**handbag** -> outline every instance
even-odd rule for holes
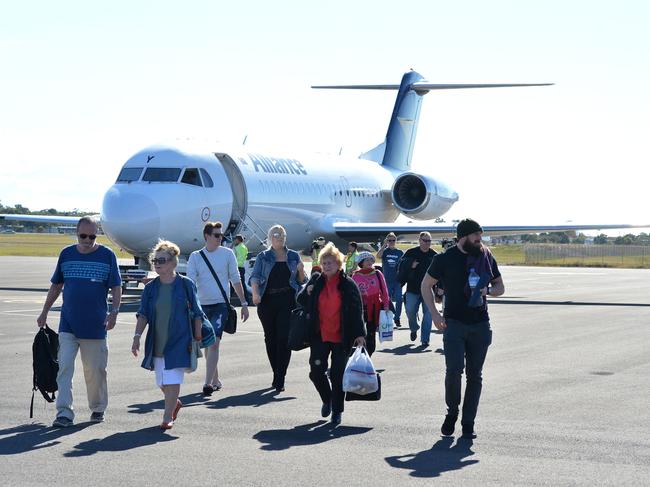
[[[203,313],[201,331],[202,340],[200,342],[200,348],[206,348],[210,346],[215,343],[216,339],[214,329],[211,323]],[[191,328],[193,321],[193,314],[191,310],[191,303],[188,290],[184,280],[183,282],[187,300],[188,308],[188,315]],[[192,337],[193,335],[193,328],[192,330]]]
[[[202,357],[201,346],[201,341],[195,339],[194,335],[192,313],[190,307],[190,303],[188,300],[188,320],[190,332],[191,342],[190,347],[190,365],[186,372],[193,372],[197,370],[198,364],[198,358]],[[213,333],[214,336],[214,330]]]
[[[310,346],[309,319],[309,315],[305,309],[301,307],[299,307],[292,310],[290,316],[289,324],[288,345],[291,350],[298,351],[306,348]]]
[[[377,391],[368,394],[362,395],[352,392],[345,392],[345,401],[377,401],[381,399],[381,381],[380,374],[377,373],[377,381],[378,387]]]
[[[231,304],[217,275],[207,257],[202,250],[199,252],[209,269],[217,283],[222,295],[228,309],[228,317],[226,321],[223,325],[224,332],[231,334],[235,334],[237,327],[237,311]]]

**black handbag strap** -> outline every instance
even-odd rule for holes
[[[218,277],[207,257],[204,253],[202,249],[200,252],[199,252],[209,269],[217,283],[220,290],[227,306],[229,307],[230,306],[230,302]]]

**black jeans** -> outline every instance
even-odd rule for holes
[[[373,356],[372,355],[376,349],[376,345],[377,325],[369,322],[367,322],[366,325],[367,333],[365,338],[366,340],[366,349],[369,356]]]
[[[265,343],[268,359],[274,374],[273,386],[284,386],[284,380],[291,356],[291,350],[288,346],[289,323],[291,310],[295,307],[295,300],[293,291],[284,293],[270,295],[266,294],[263,297],[261,302],[257,307],[257,312],[263,326]]]
[[[458,415],[461,396],[461,376],[466,365],[466,387],[462,410],[462,424],[473,424],[476,416],[482,388],[482,369],[485,361],[488,348],[492,341],[492,332],[489,321],[471,324],[451,319],[446,320],[447,327],[444,331],[443,340],[446,366],[445,389],[445,398],[449,414]]]
[[[252,298],[250,294],[247,289],[247,287],[245,281],[245,267],[238,267],[238,269],[244,293],[245,300],[249,303],[253,302],[252,301]]]
[[[332,411],[336,413],[344,411],[344,393],[342,387],[343,374],[348,360],[348,354],[342,344],[328,342],[314,341],[310,346],[310,359],[309,357],[310,370],[309,377],[315,386],[320,396],[323,403],[332,403]],[[331,364],[329,378],[327,377],[328,359],[331,353]]]

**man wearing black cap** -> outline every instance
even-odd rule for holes
[[[445,395],[447,414],[441,429],[442,434],[448,436],[453,434],[458,416],[461,396],[461,376],[466,367],[466,387],[462,410],[462,437],[475,439],[474,424],[482,387],[482,369],[492,337],[485,295],[499,296],[504,293],[504,284],[496,262],[489,250],[481,243],[482,228],[475,220],[465,219],[457,224],[457,245],[435,256],[422,282],[421,288],[423,299],[431,312],[433,321],[437,329],[442,330],[446,366]],[[443,283],[445,298],[444,317],[440,315],[435,306],[432,288],[439,281]]]

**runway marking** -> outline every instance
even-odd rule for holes
[[[586,275],[591,276],[608,275],[605,273],[597,273],[577,272],[540,272],[537,274],[542,275]]]
[[[13,313],[30,312],[39,312],[42,310],[40,309],[26,309],[24,310],[13,310],[1,311],[4,313]]]
[[[5,314],[11,316],[15,316],[32,317],[30,318],[38,317],[38,315],[34,314],[28,314],[14,313],[2,311],[0,311],[0,314]]]

